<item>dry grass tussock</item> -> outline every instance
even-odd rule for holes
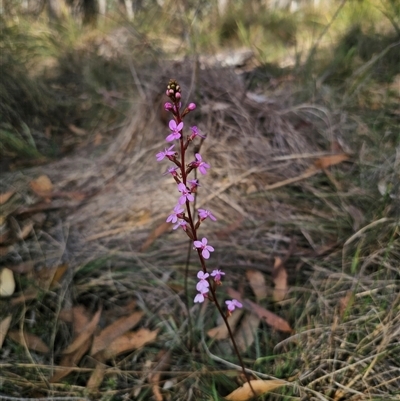
[[[146,72],[141,73],[143,96],[136,99],[131,118],[103,154],[95,157],[83,151],[46,166],[3,177],[3,187],[15,185],[27,200],[27,183],[34,176],[46,173],[57,190],[84,194],[84,200],[64,201],[62,212],[52,211],[49,215],[50,226],[22,245],[15,245],[13,259],[40,261],[42,267],[65,262],[76,272],[67,278],[60,304],[80,299],[117,303],[133,294],[139,299],[151,322],[174,320],[179,337],[187,335],[178,327],[187,327],[187,311],[170,281],[181,282],[189,245],[182,233],[169,231],[155,237],[146,251],[140,250],[152,231],[163,223],[176,202],[177,192],[171,178],[163,175],[168,163],[156,163],[155,154],[166,146],[164,139],[168,132],[160,94],[170,78],[177,78],[183,88],[183,99],[198,103],[198,109],[189,115],[187,125],[197,125],[207,137],[202,146],[202,156],[212,167],[206,177],[201,177],[197,206],[211,209],[218,219],[216,223],[202,226],[201,234],[205,234],[216,249],[212,262],[229,272],[229,283],[249,291],[243,282],[246,268],[262,270],[269,281],[273,265],[272,256],[286,257],[286,267],[289,277],[289,294],[281,304],[269,306],[292,324],[297,332],[289,337],[276,334],[265,327],[260,335],[261,355],[250,349],[248,358],[265,357],[264,349],[279,353],[295,353],[296,357],[288,362],[284,356],[261,368],[259,373],[274,374],[284,371],[283,378],[295,375],[290,387],[293,400],[400,400],[400,323],[398,201],[397,186],[385,200],[373,188],[380,172],[376,159],[371,160],[369,150],[355,148],[356,140],[347,136],[358,129],[356,121],[343,110],[330,107],[320,98],[315,104],[296,104],[292,94],[297,82],[284,83],[266,96],[256,96],[247,89],[241,77],[226,69],[197,70],[186,64],[178,64],[145,78]],[[351,155],[349,160],[336,166],[319,169],[317,161],[339,148]],[[390,153],[386,161],[390,166],[389,181],[395,182],[400,154]],[[182,380],[182,385],[174,399],[184,399],[189,382]],[[190,363],[174,356],[175,365],[190,369]],[[117,367],[122,370],[133,368],[128,362]],[[194,261],[189,270],[194,273],[197,269]],[[140,361],[136,361],[135,370],[141,371]],[[284,399],[276,394],[267,399]],[[161,341],[169,338],[167,329]],[[130,379],[125,377],[125,383],[129,388]]]

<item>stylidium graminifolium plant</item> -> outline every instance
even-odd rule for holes
[[[200,184],[197,179],[189,179],[189,174],[196,169],[202,175],[206,175],[211,166],[204,160],[199,152],[194,153],[195,160],[187,162],[186,157],[187,148],[198,138],[202,141],[206,139],[196,126],[191,126],[188,134],[184,135],[183,131],[185,127],[183,120],[186,115],[196,109],[196,103],[189,103],[187,107],[182,110],[181,95],[181,88],[177,81],[171,79],[167,87],[166,94],[171,101],[164,104],[164,109],[172,114],[172,118],[169,123],[170,132],[166,138],[166,142],[178,141],[155,155],[158,162],[167,159],[174,164],[164,173],[172,176],[177,186],[177,203],[165,221],[172,223],[174,230],[181,228],[193,243],[193,247],[197,252],[201,268],[197,274],[198,281],[196,285],[197,294],[194,298],[194,303],[203,303],[206,298],[213,302],[225,323],[236,354],[238,358],[244,375],[252,391],[256,395],[247,372],[228,321],[228,318],[236,308],[242,308],[242,304],[235,299],[225,301],[227,310],[223,310],[216,296],[216,289],[221,285],[221,281],[225,273],[219,269],[214,269],[210,274],[207,268],[206,263],[211,257],[215,249],[208,241],[206,237],[199,238],[198,233],[199,228],[205,220],[216,221],[217,219],[210,210],[198,209],[196,213],[191,207],[195,201],[195,195]],[[200,146],[196,145],[196,149],[200,149]]]
[[[174,230],[181,228],[193,243],[193,247],[198,253],[201,269],[197,275],[198,281],[196,285],[197,294],[194,299],[194,303],[203,303],[206,297],[215,303],[220,313],[227,319],[236,308],[241,308],[242,304],[235,299],[225,301],[227,309],[224,314],[215,295],[217,287],[221,285],[221,281],[225,273],[219,269],[215,269],[209,274],[206,264],[206,260],[210,259],[211,255],[215,250],[206,237],[198,238],[198,231],[202,223],[207,219],[217,221],[211,210],[197,209],[197,218],[193,214],[191,204],[195,199],[194,194],[198,191],[199,183],[197,179],[189,179],[189,175],[193,170],[197,169],[201,175],[206,175],[211,166],[203,159],[200,153],[195,153],[195,159],[187,163],[186,154],[189,147],[198,137],[205,140],[206,136],[202,135],[196,126],[190,127],[190,132],[185,136],[183,132],[185,125],[183,120],[186,115],[196,109],[196,103],[191,103],[182,110],[181,95],[181,89],[177,81],[171,79],[167,87],[166,94],[172,101],[164,103],[164,109],[172,114],[172,118],[169,122],[170,132],[166,138],[166,142],[178,141],[176,149],[176,142],[155,155],[158,162],[167,159],[173,163],[166,173],[171,175],[177,184],[177,204],[165,221],[172,223]]]

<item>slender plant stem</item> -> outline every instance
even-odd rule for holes
[[[209,288],[212,295],[212,300],[215,304],[226,326],[236,354],[242,369],[244,375],[254,395],[257,395],[253,388],[240,353],[232,331],[229,324],[227,315],[224,312],[217,298],[215,288],[215,283],[209,278],[207,278],[209,284]],[[180,166],[182,182],[186,187],[187,181],[187,175],[185,163],[185,154],[188,143],[185,144],[182,131],[181,130],[180,145],[180,160],[181,166]],[[191,211],[190,202],[186,199],[185,203],[187,214],[187,221],[190,227],[191,233],[190,237],[191,241],[190,245],[197,240],[197,230],[193,219],[193,215]],[[203,272],[207,274],[207,269],[204,258],[201,252],[201,249],[197,249],[198,255]],[[183,121],[180,112],[179,101],[175,101],[176,119],[176,123],[178,124]],[[188,253],[188,257],[185,272],[185,289],[187,295],[188,293],[188,270],[190,255],[190,247]],[[189,312],[189,305],[187,301],[187,308]],[[189,314],[189,320],[190,318],[190,312]],[[191,328],[191,320],[190,323]]]
[[[236,354],[238,358],[240,364],[244,375],[253,393],[257,395],[253,388],[242,358],[240,354],[239,350],[232,331],[229,324],[228,319],[222,309],[220,304],[217,299],[215,289],[213,285],[214,283],[209,281],[210,283],[210,290],[215,304],[226,326],[231,340]],[[198,254],[203,271],[206,273],[207,271],[205,263],[204,258],[201,253],[201,249],[198,249]]]

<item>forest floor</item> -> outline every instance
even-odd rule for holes
[[[0,234],[0,399],[21,400],[42,398],[58,400],[248,400],[238,360],[212,303],[194,304],[196,273],[200,268],[187,237],[165,220],[178,200],[174,180],[165,174],[169,162],[156,162],[156,154],[164,148],[170,116],[164,111],[164,93],[170,78],[179,80],[184,105],[194,101],[198,107],[185,118],[186,127],[196,125],[207,137],[201,144],[202,156],[212,168],[201,179],[195,207],[210,209],[218,220],[202,223],[199,236],[206,236],[215,249],[208,264],[227,273],[218,292],[221,302],[234,296],[245,306],[229,317],[238,347],[262,400],[321,400],[325,401],[400,400],[400,72],[399,68],[400,40],[395,30],[371,35],[362,27],[351,27],[328,47],[319,40],[301,58],[280,54],[270,63],[252,48],[251,30],[237,23],[240,34],[249,38],[236,46],[190,52],[176,36],[167,37],[160,47],[152,35],[126,22],[101,33],[72,25],[53,31],[46,27],[39,36],[22,23],[5,25],[0,39],[6,56],[2,59],[6,79],[3,86],[0,131],[2,154],[0,184],[1,229]]]

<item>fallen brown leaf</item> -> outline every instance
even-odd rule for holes
[[[88,351],[90,347],[92,339],[87,337],[87,340],[83,343],[81,345],[77,350],[67,355],[63,355],[59,364],[63,369],[57,369],[54,375],[50,379],[51,383],[59,382],[62,378],[66,376],[73,371],[73,368],[78,364],[81,359]]]
[[[228,288],[227,291],[230,297],[234,298],[238,300],[243,303],[244,307],[252,311],[260,317],[260,318],[265,320],[267,324],[279,331],[287,332],[291,332],[293,331],[287,321],[275,314],[269,311],[255,303],[251,301],[246,299],[242,300],[240,293],[236,291],[231,288]]]
[[[97,327],[101,314],[101,307],[95,314],[92,319],[81,331],[74,340],[63,352],[63,355],[73,353],[83,346],[82,345],[87,343],[88,339],[90,339],[94,332]]]
[[[11,190],[0,194],[0,205],[2,205],[6,203],[15,193],[15,190]]]
[[[163,222],[163,223],[156,227],[150,234],[142,246],[141,245],[140,251],[143,252],[147,250],[153,243],[154,241],[164,233],[171,230],[172,226],[171,223]]]
[[[72,308],[73,322],[73,331],[75,336],[76,336],[81,333],[86,327],[89,323],[90,319],[90,317],[87,312],[87,311],[83,305],[78,305]]]
[[[340,163],[349,159],[349,155],[342,153],[343,154],[338,154],[326,156],[320,158],[315,161],[314,164],[318,169],[325,169],[329,167]]]
[[[87,134],[87,131],[85,129],[78,127],[77,126],[73,124],[69,124],[68,127],[71,132],[79,136],[83,136]]]
[[[136,304],[136,300],[132,300],[128,301],[128,303],[124,305],[115,306],[114,308],[106,310],[103,311],[102,316],[102,321],[104,328],[112,323],[117,319],[130,315],[136,311],[137,311]]]
[[[104,359],[107,360],[112,358],[116,356],[139,348],[150,342],[154,341],[156,338],[159,330],[152,331],[142,328],[135,332],[128,332],[122,335],[117,338],[103,351]]]
[[[249,383],[246,382],[243,386],[235,390],[227,396],[225,398],[226,400],[231,401],[246,401],[252,399],[254,395],[252,388],[257,396],[266,393],[283,386],[286,384],[284,381],[275,379],[273,380],[250,380],[251,385],[252,389],[250,388]]]
[[[85,387],[91,391],[93,391],[98,390],[100,386],[103,381],[106,369],[106,365],[102,363],[99,361],[97,361],[96,366],[89,379]]]
[[[54,288],[58,286],[61,279],[67,270],[69,265],[64,264],[59,266],[49,267],[44,268],[36,272],[34,276],[35,277],[37,286],[43,289],[47,290],[50,288]]]
[[[71,308],[67,309],[67,308],[61,310],[58,315],[58,319],[66,323],[73,323],[73,312]]]
[[[106,348],[106,347],[118,337],[136,326],[142,318],[144,314],[143,312],[135,312],[129,316],[120,318],[110,325],[101,331],[99,335],[94,338],[91,350],[90,355],[94,355]]]
[[[211,338],[213,338],[217,340],[227,339],[229,337],[229,333],[225,323],[224,322],[219,325],[209,330],[208,329],[207,335]],[[243,314],[243,310],[241,309],[236,309],[229,318],[228,320],[231,330],[234,330],[240,319]]]
[[[0,322],[0,350],[2,347],[3,343],[8,331],[12,318],[12,317],[13,316],[9,315]]]
[[[18,330],[8,331],[8,337],[23,346],[27,345],[26,346],[29,350],[37,352],[46,354],[50,352],[49,347],[37,336],[30,333],[24,332],[22,338],[22,333]]]
[[[51,182],[51,181],[47,175],[41,175],[36,179],[31,181],[30,184],[31,189],[38,195],[42,197],[48,195],[53,190],[53,186]]]
[[[73,333],[74,332],[75,339],[66,350],[63,351],[63,355],[59,365],[64,369],[58,369],[50,380],[52,383],[60,381],[64,377],[68,375],[79,362],[84,355],[88,352],[92,343],[92,336],[98,324],[101,314],[101,307],[94,315],[91,320],[87,314],[86,309],[81,305],[72,308]],[[68,316],[68,312],[63,313]]]
[[[257,330],[260,324],[261,318],[253,313],[250,313],[245,316],[236,332],[235,332],[234,336],[236,344],[240,352],[245,352],[254,342]]]
[[[246,276],[253,291],[257,299],[257,301],[261,301],[267,297],[267,287],[265,281],[264,276],[260,271],[251,269],[246,270]]]
[[[275,286],[273,292],[273,297],[274,301],[278,302],[282,301],[285,297],[287,293],[288,289],[287,281],[288,275],[282,261],[279,257],[275,257],[275,261],[272,274],[273,281]]]
[[[54,274],[50,283],[50,288],[52,289],[56,287],[60,284],[60,280],[61,280],[65,273],[68,269],[68,264],[62,264],[64,265],[57,266],[55,269],[55,270]]]
[[[161,350],[158,354],[156,358],[158,362],[156,366],[153,369],[149,376],[148,380],[152,387],[153,394],[156,401],[163,401],[163,397],[160,390],[161,371],[166,371],[169,367],[171,355],[169,351]]]

